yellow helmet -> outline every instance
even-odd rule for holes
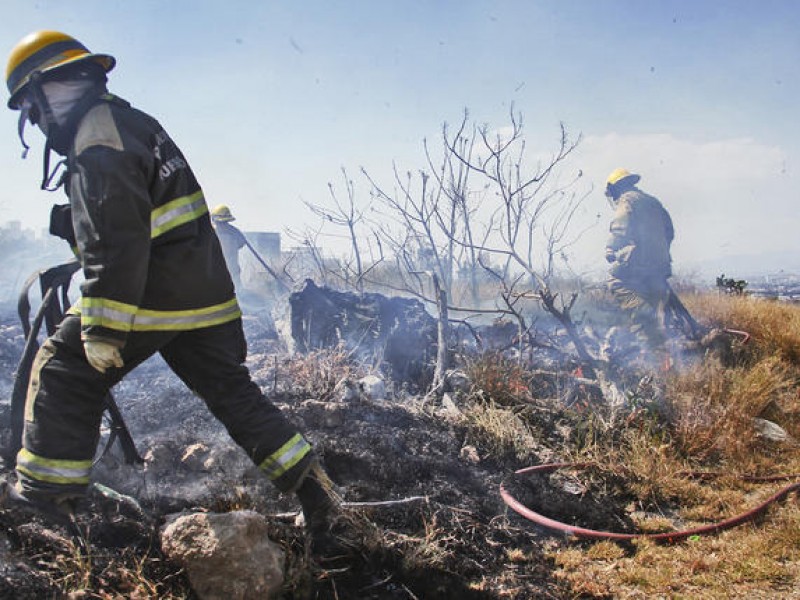
[[[607,181],[607,185],[615,185],[623,180],[630,178],[634,178],[630,182],[631,185],[636,184],[640,180],[640,176],[636,174],[632,173],[627,170],[623,168],[617,168],[608,176]]]
[[[18,110],[21,94],[34,73],[44,73],[51,72],[64,66],[78,63],[82,61],[92,61],[98,64],[108,73],[116,64],[115,57],[104,54],[93,54],[81,43],[69,35],[57,31],[44,30],[31,33],[18,42],[9,55],[5,75],[10,97],[7,107]]]
[[[235,219],[227,205],[221,204],[216,206],[212,209],[211,214],[213,220],[223,222],[227,222],[234,221]]]

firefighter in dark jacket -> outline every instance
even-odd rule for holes
[[[54,189],[56,180],[64,185],[70,203],[76,243],[84,274],[79,303],[40,349],[35,359],[26,399],[23,447],[17,456],[16,485],[3,485],[3,501],[41,509],[70,511],[88,489],[106,392],[130,371],[157,351],[192,391],[198,394],[235,440],[281,492],[296,492],[304,513],[312,553],[324,555],[343,549],[329,528],[338,513],[338,500],[308,441],[261,392],[245,367],[246,347],[240,311],[202,191],[183,154],[159,123],[106,90],[106,74],[116,63],[112,56],[92,53],[72,36],[53,31],[38,31],[23,38],[11,52],[6,71],[10,108],[21,111],[18,132],[23,144],[26,121],[38,125],[46,137],[44,189]],[[66,159],[64,176],[48,173],[51,148]]]
[[[669,291],[668,279],[671,275],[670,247],[674,237],[673,224],[668,212],[656,198],[643,192],[635,186],[641,177],[624,169],[616,169],[607,178],[606,195],[615,207],[615,213],[610,225],[610,233],[605,252],[606,259],[609,264],[609,288],[617,302],[629,317],[631,331],[643,340],[662,368],[668,368],[670,363],[664,324],[664,314]]]

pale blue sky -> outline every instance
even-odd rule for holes
[[[797,187],[800,152],[797,100],[800,95],[800,1],[634,1],[602,0],[386,2],[382,1],[106,1],[4,0],[0,47],[7,53],[24,34],[37,29],[57,29],[75,36],[93,51],[111,53],[119,62],[110,76],[110,89],[161,120],[189,158],[211,203],[228,202],[244,229],[282,230],[314,221],[301,202],[327,199],[327,182],[339,183],[342,165],[355,176],[362,165],[388,183],[393,159],[405,170],[423,167],[422,138],[436,139],[443,121],[457,122],[466,106],[477,121],[505,127],[510,102],[524,114],[529,148],[545,152],[554,147],[559,121],[585,139],[569,168],[581,169],[596,186],[581,218],[602,214],[601,222],[575,250],[577,263],[588,265],[600,259],[609,211],[601,194],[606,174],[619,165],[642,174],[641,187],[661,198],[673,216],[678,231],[673,253],[678,271],[697,260],[767,250],[792,259],[800,254]],[[38,191],[43,143],[37,131],[28,130],[34,150],[21,162],[15,114],[6,110],[0,118],[0,172],[5,186],[0,201],[0,221],[19,220],[29,227],[45,226],[50,205],[63,197]]]

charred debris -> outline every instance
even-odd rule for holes
[[[477,324],[468,318],[451,319],[443,339],[439,310],[434,317],[420,299],[338,291],[307,280],[276,309],[254,311],[244,317],[250,352],[249,365],[257,382],[306,429],[359,522],[363,536],[359,559],[344,572],[319,574],[303,561],[302,529],[294,524],[297,507],[271,490],[200,404],[156,358],[143,364],[115,390],[116,406],[143,462],[128,456],[114,431],[114,416],[109,414],[94,469],[95,486],[78,524],[81,535],[13,511],[2,512],[4,554],[0,590],[11,598],[58,597],[65,590],[82,590],[87,599],[151,588],[140,597],[199,597],[185,571],[163,554],[159,532],[170,514],[196,511],[213,513],[247,509],[266,516],[271,537],[286,554],[281,597],[398,598],[494,598],[505,592],[521,598],[568,597],[550,572],[540,531],[509,514],[497,492],[505,476],[527,463],[552,459],[571,431],[562,416],[571,410],[593,410],[609,428],[630,411],[659,407],[658,369],[621,329],[612,326],[611,311],[598,310],[603,326],[572,317],[578,309],[576,293],[565,301],[545,291],[520,300],[515,313],[539,307],[530,323],[508,317]],[[523,453],[510,446],[488,453],[463,420],[466,399],[477,398],[534,413],[539,437],[531,437]],[[9,399],[26,345],[26,332],[16,315],[6,311],[0,323],[0,356],[6,375],[0,382],[3,398]],[[672,326],[681,361],[730,341],[723,333],[686,330],[686,315],[675,315]],[[488,369],[480,359],[487,356],[504,384],[496,389],[480,389],[475,379]],[[1,404],[3,449],[12,445],[13,415],[9,402]],[[518,566],[528,571],[521,580],[508,571],[508,551],[517,548],[525,554]],[[495,392],[522,373],[523,388],[515,389],[513,397]],[[439,347],[444,341],[447,349],[443,366]],[[437,368],[446,375],[437,384]]]

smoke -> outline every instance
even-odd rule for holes
[[[75,259],[66,243],[46,234],[37,235],[31,230],[21,228],[18,222],[9,222],[0,227],[0,251],[4,259],[0,263],[0,305],[9,306],[16,302],[25,281],[32,273]],[[34,306],[39,296],[39,288],[37,286],[31,290],[30,298]]]

